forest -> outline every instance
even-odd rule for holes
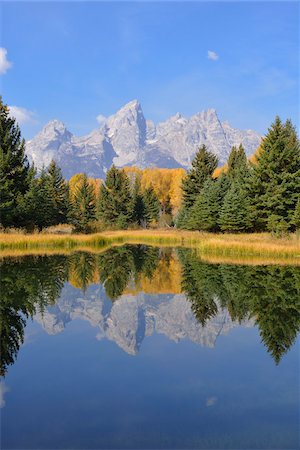
[[[90,178],[84,173],[74,175],[70,180],[65,180],[56,162],[52,161],[49,166],[38,170],[28,162],[25,152],[25,143],[16,120],[9,115],[9,109],[0,99],[0,214],[2,231],[15,228],[31,232],[62,224],[69,224],[76,233],[87,233],[107,230],[172,227],[189,230],[196,230],[217,233],[269,232],[281,236],[300,229],[300,144],[295,128],[289,120],[283,123],[277,116],[253,157],[248,160],[243,146],[232,147],[226,166],[218,167],[218,158],[203,145],[197,151],[190,170],[186,173],[184,169],[172,169],[127,167],[121,170],[113,165],[107,172],[105,180]]]

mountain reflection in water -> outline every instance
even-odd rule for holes
[[[127,353],[135,355],[139,350],[144,338],[158,332],[177,342],[184,338],[201,345],[213,347],[219,335],[225,334],[238,325],[258,327],[262,342],[277,364],[294,343],[300,327],[300,268],[291,266],[257,266],[218,264],[210,264],[200,259],[193,250],[148,247],[143,245],[127,245],[120,247],[113,247],[100,254],[79,252],[69,255],[43,256],[28,256],[21,258],[9,258],[1,260],[1,375],[5,374],[9,365],[14,363],[24,336],[24,329],[27,318],[34,317],[50,335],[62,332],[67,323],[77,318],[89,321],[91,325],[98,328],[97,338],[106,338],[115,342]]]

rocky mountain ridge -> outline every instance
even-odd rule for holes
[[[47,308],[41,313],[36,314],[35,320],[40,323],[48,334],[56,334],[62,332],[70,321],[77,319],[85,320],[97,329],[97,339],[108,339],[114,342],[127,353],[135,356],[139,351],[143,341],[147,337],[155,333],[163,334],[171,340],[177,342],[187,339],[201,346],[214,347],[218,336],[228,334],[230,330],[240,325],[237,321],[233,323],[227,310],[219,307],[216,315],[208,321],[205,328],[198,322],[194,315],[189,302],[184,294],[167,294],[151,295],[141,292],[136,295],[123,295],[116,301],[112,303],[107,299],[104,287],[100,285],[91,285],[84,294],[67,283],[55,305]],[[254,326],[254,321],[244,321],[241,325],[248,327]]]
[[[135,165],[142,168],[154,166],[158,167],[175,168],[181,167],[188,169],[195,154],[200,145],[204,144],[219,157],[219,164],[225,164],[232,146],[242,144],[249,156],[254,153],[259,144],[261,137],[257,132],[250,130],[244,131],[232,128],[228,122],[221,122],[215,110],[211,109],[196,114],[189,118],[185,118],[179,113],[156,125],[151,121],[145,119],[140,102],[134,100],[125,105],[115,114],[101,121],[101,125],[86,136],[80,137],[74,136],[59,119],[51,121],[31,140],[26,142],[26,151],[30,161],[34,162],[37,168],[48,165],[53,158],[61,167],[65,177],[70,178],[73,174],[84,171],[90,176],[101,178],[105,177],[105,173],[113,163],[118,167],[130,166]]]

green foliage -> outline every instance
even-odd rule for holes
[[[1,275],[0,280],[1,301],[0,304],[0,345],[1,349],[0,368],[0,375],[4,376],[9,365],[13,364],[18,352],[20,346],[24,339],[24,329],[27,317],[32,317],[36,311],[43,311],[46,306],[52,305],[59,296],[67,275],[65,262],[66,258],[63,256],[41,257],[30,257],[30,256],[22,259],[10,258],[0,262]]]
[[[3,104],[2,98],[0,96],[0,197],[1,201],[0,206],[0,218],[2,226],[18,226],[22,224],[23,219],[20,215],[20,208],[18,207],[25,193],[27,192],[32,174],[28,161],[25,155],[25,141],[21,137],[21,132],[14,118],[9,116],[9,110],[7,106]]]
[[[298,231],[300,228],[300,196],[296,204],[295,210],[293,216],[293,221],[292,219],[293,224]]]
[[[209,264],[202,261],[190,250],[180,249],[179,254],[183,267],[182,287],[186,294],[196,317],[203,326],[225,307],[228,309],[231,319],[240,321],[254,319],[259,329],[262,341],[277,364],[294,343],[300,328],[300,271],[298,267],[273,266],[251,266],[216,264]]]
[[[154,222],[158,221],[160,208],[160,204],[157,196],[152,186],[148,187],[150,188],[146,188],[143,194],[144,213],[144,217],[143,218],[145,221],[147,225],[152,222]]]
[[[120,228],[126,228],[133,218],[133,202],[130,190],[130,185],[128,177],[124,171],[118,169],[113,165],[107,173],[105,183],[101,184],[98,207],[98,217],[104,221],[108,225],[114,225]]]
[[[187,176],[183,181],[182,187],[183,191],[183,203],[184,207],[188,208],[192,207],[196,200],[198,195],[200,194],[206,180],[211,177],[218,164],[218,160],[216,156],[211,152],[206,149],[205,145],[203,145],[196,154],[194,159],[192,163],[192,167]]]
[[[252,213],[255,218],[257,230],[267,230],[272,231],[276,230],[275,222],[278,221],[278,228],[285,228],[286,223],[289,231],[293,229],[293,217],[297,201],[300,194],[300,147],[296,132],[290,121],[283,124],[278,116],[266,135],[263,139],[257,158],[257,164],[253,165],[249,182],[249,195],[252,200]]]
[[[229,187],[229,179],[225,176],[221,176],[218,180],[209,179],[205,182],[202,190],[191,210],[188,218],[186,222],[186,229],[197,230],[210,231],[214,232],[219,231],[219,221],[220,209],[223,203],[224,198]]]
[[[127,245],[120,247],[114,247],[109,249],[98,257],[100,280],[104,285],[107,296],[112,300],[116,300],[121,295],[128,285],[131,279],[137,279],[138,275],[143,274],[150,278],[158,263],[158,249],[154,249],[146,246],[137,246]]]
[[[51,216],[49,225],[54,225],[66,222],[67,217],[68,205],[68,191],[67,184],[62,175],[61,169],[57,165],[53,159],[48,167],[47,174],[47,183],[48,195],[51,200],[52,204],[50,215]]]
[[[227,175],[230,180],[235,180],[244,178],[248,169],[248,163],[245,151],[242,145],[241,145],[237,148],[234,146],[232,147],[231,152],[228,159],[227,166],[228,164]]]
[[[247,231],[251,226],[251,221],[250,204],[245,192],[237,183],[232,183],[232,184],[225,196],[223,204],[221,208],[219,220],[219,224],[222,231],[233,232],[240,232]]]
[[[88,233],[90,230],[90,222],[94,220],[96,212],[95,200],[95,196],[93,188],[88,182],[87,176],[84,175],[80,183],[76,186],[75,191],[72,197],[70,195],[69,217],[70,223],[75,226],[75,231],[79,232]]]

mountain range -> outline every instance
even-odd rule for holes
[[[104,285],[91,285],[84,293],[66,283],[56,304],[35,315],[35,320],[40,323],[48,334],[54,335],[62,332],[71,321],[79,319],[88,321],[97,331],[97,339],[107,339],[114,342],[128,354],[134,355],[138,353],[145,338],[156,333],[162,334],[172,341],[179,342],[186,339],[199,345],[213,348],[219,336],[228,334],[231,330],[239,326],[248,327],[254,327],[254,320],[245,320],[240,324],[236,321],[232,321],[229,312],[218,304],[218,310],[214,317],[208,320],[204,328],[196,319],[189,302],[184,294],[167,294],[151,295],[141,292],[134,296],[126,294],[121,296],[113,303],[107,298]]]
[[[26,142],[26,152],[30,161],[34,163],[37,168],[48,166],[53,158],[61,168],[65,177],[69,178],[76,173],[85,172],[90,176],[104,178],[107,171],[113,163],[118,167],[131,166],[135,165],[139,167],[182,168],[189,169],[195,153],[200,145],[204,144],[218,156],[220,166],[226,162],[232,146],[242,144],[248,156],[254,153],[260,142],[261,136],[253,130],[241,130],[232,128],[228,122],[220,122],[216,110],[210,109],[196,114],[189,118],[185,118],[179,113],[156,125],[151,121],[145,119],[141,105],[137,100],[133,100],[124,106],[115,114],[103,119],[99,127],[86,136],[78,137],[72,134],[60,120],[51,120],[34,138]]]

